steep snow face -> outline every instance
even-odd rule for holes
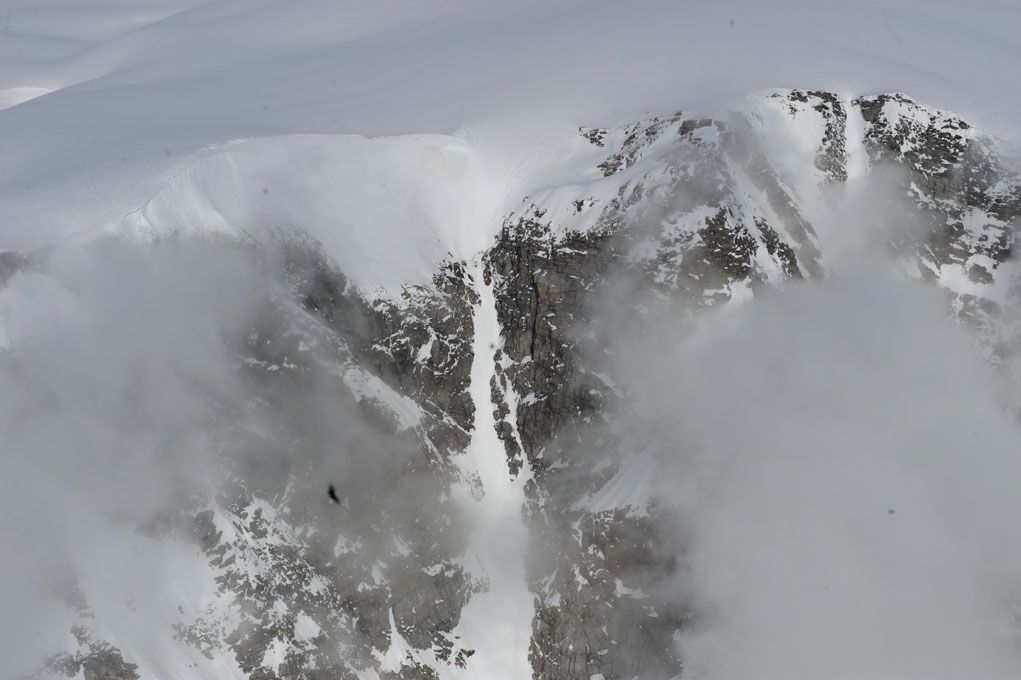
[[[225,621],[236,620],[241,615],[231,598],[225,596],[216,586],[217,571],[197,547],[170,537],[148,538],[127,527],[111,527],[109,536],[103,537],[106,548],[78,564],[79,587],[82,593],[89,593],[89,605],[95,618],[103,623],[94,632],[100,639],[115,640],[118,649],[134,665],[142,678],[178,677],[192,675],[240,680],[247,677],[235,660],[226,655],[205,655],[195,646],[184,644],[165,631],[174,631],[181,621],[195,618],[204,610],[216,611]],[[120,535],[111,535],[119,529]]]
[[[527,680],[533,677],[528,657],[534,610],[525,572],[528,537],[523,518],[525,496],[523,487],[531,475],[528,467],[512,475],[504,445],[497,436],[491,385],[495,377],[495,354],[503,346],[490,275],[484,272],[485,262],[479,257],[473,260],[467,270],[479,299],[474,316],[475,332],[471,378],[471,393],[476,406],[474,428],[471,443],[464,455],[462,468],[469,477],[477,479],[476,498],[470,501],[470,512],[475,519],[470,552],[477,558],[474,576],[482,581],[484,590],[473,597],[463,611],[457,632],[464,647],[475,650],[462,677],[474,680]]]
[[[157,194],[114,227],[113,232],[156,240],[198,234],[263,241],[273,233],[302,233],[314,237],[358,287],[369,293],[382,289],[396,296],[403,285],[428,283],[443,260],[462,260],[483,249],[490,241],[502,207],[504,188],[472,147],[460,139],[439,135],[417,135],[372,139],[354,136],[300,135],[237,141],[203,151],[181,163],[164,178]]]

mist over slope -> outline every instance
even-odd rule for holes
[[[1016,148],[1017,94],[1002,85],[1019,64],[1018,8],[993,1],[968,14],[949,3],[593,3],[537,3],[119,2],[11,1],[0,32],[0,338],[1,544],[0,668],[10,677],[471,679],[1014,678],[1021,669],[1021,555],[1013,540],[1018,528],[1021,269],[1014,253],[1021,194]]]
[[[1021,638],[1017,625],[1019,554],[1010,536],[1015,532],[1018,424],[1003,402],[1005,387],[975,353],[965,334],[949,326],[938,294],[891,274],[881,261],[846,262],[821,284],[797,283],[704,325],[688,342],[628,356],[626,374],[636,380],[635,407],[661,436],[656,490],[679,514],[674,542],[684,567],[674,579],[672,595],[692,606],[693,623],[680,642],[689,677],[962,678],[972,676],[1007,678],[1017,672]]]

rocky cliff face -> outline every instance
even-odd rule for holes
[[[662,535],[664,507],[649,493],[647,447],[610,356],[615,325],[640,325],[663,314],[690,323],[720,307],[741,303],[790,279],[825,279],[826,261],[805,191],[831,192],[868,168],[891,167],[892,192],[909,198],[914,224],[882,234],[890,253],[906,271],[946,289],[949,313],[973,329],[994,362],[1014,366],[1018,332],[1012,313],[1020,288],[1012,251],[1021,208],[1021,180],[1002,160],[996,142],[956,116],[927,107],[897,93],[847,99],[827,92],[793,90],[755,99],[746,109],[713,119],[678,112],[613,128],[584,128],[578,133],[600,158],[577,168],[575,181],[524,198],[472,271],[465,262],[448,262],[427,286],[408,287],[397,297],[375,297],[355,288],[312,239],[282,232],[276,240],[243,246],[274,285],[244,337],[234,338],[237,374],[246,398],[222,405],[216,426],[227,481],[213,493],[197,492],[143,532],[196,547],[208,563],[216,595],[161,635],[244,678],[471,678],[478,651],[463,644],[462,610],[487,590],[487,575],[473,571],[467,537],[473,507],[462,499],[486,497],[467,455],[478,409],[492,410],[508,478],[526,478],[524,516],[529,531],[528,582],[535,610],[526,657],[536,680],[680,677],[685,666],[674,641],[693,616],[685,602],[659,595],[682,573],[671,537]],[[117,649],[117,632],[89,614],[85,592],[72,648],[54,654],[39,677],[143,678],[128,650]],[[492,348],[493,376],[482,404],[472,394],[473,344],[481,285],[492,288],[501,338]],[[772,153],[791,129],[809,140],[813,182],[796,186]],[[0,257],[0,284],[31,265],[39,259],[8,253]]]

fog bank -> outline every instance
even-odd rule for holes
[[[1016,618],[1021,595],[1021,547],[1016,540],[1021,504],[1017,489],[1021,474],[1021,430],[1002,404],[1002,385],[963,331],[950,324],[940,292],[890,273],[889,262],[862,257],[845,258],[824,283],[798,283],[703,320],[696,334],[684,343],[646,339],[624,368],[638,383],[636,410],[663,432],[661,494],[685,519],[677,538],[682,568],[675,583],[678,596],[693,606],[696,621],[681,641],[688,677],[709,680],[751,678],[1009,678],[1021,671],[1021,643]]]

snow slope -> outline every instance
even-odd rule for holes
[[[773,3],[642,0],[628,4],[585,0],[468,3],[448,0],[336,3],[329,0],[156,0],[91,3],[84,0],[6,0],[0,12],[0,160],[0,248],[28,249],[115,224],[160,191],[165,173],[198,150],[237,139],[305,133],[383,135],[444,132],[484,147],[488,164],[521,166],[520,149],[552,132],[562,133],[584,122],[604,123],[687,102],[712,109],[760,88],[794,84],[869,91],[905,90],[933,105],[949,108],[1003,136],[1013,136],[1021,95],[1008,86],[1021,50],[1016,3],[991,0],[963,11],[956,2],[907,0],[858,4],[785,0]],[[300,144],[290,162],[304,165]]]
[[[500,184],[489,176],[476,151],[454,136],[412,135],[372,139],[335,135],[291,135],[229,142],[192,155],[165,176],[157,193],[111,229],[116,233],[154,239],[198,233],[260,240],[276,230],[307,233],[322,243],[327,252],[360,287],[368,292],[381,288],[397,293],[401,285],[427,283],[443,259],[464,259],[488,246],[491,225],[497,221],[502,208]]]

